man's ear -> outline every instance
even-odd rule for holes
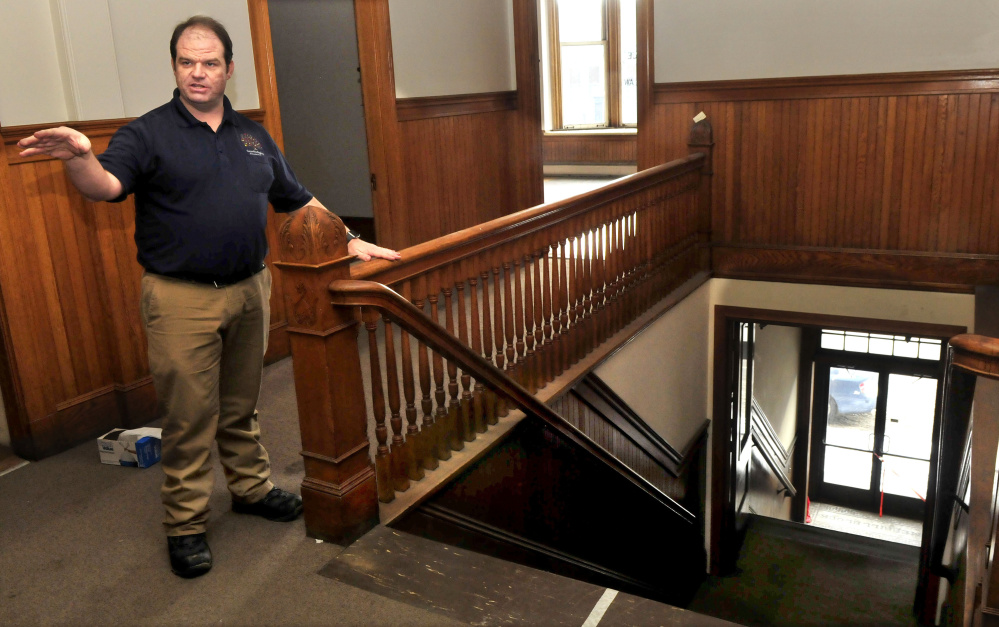
[[[230,61],[228,65],[226,78],[227,80],[231,78],[234,71],[234,62]]]

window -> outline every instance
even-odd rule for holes
[[[547,16],[549,71],[549,86],[551,125],[553,130],[596,128],[617,128],[637,125],[637,0],[547,0]]]
[[[821,340],[821,347],[827,349],[931,360],[940,360],[942,353],[942,341],[938,339],[885,334],[831,330],[823,329]]]

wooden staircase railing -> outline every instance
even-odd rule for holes
[[[997,524],[994,480],[997,466],[995,429],[991,427],[999,410],[999,389],[993,381],[999,381],[999,339],[979,335],[963,334],[950,339],[943,397],[944,427],[941,431],[936,495],[928,560],[929,572],[950,582],[951,615],[944,620],[944,624],[999,624],[999,568],[994,556],[999,528]],[[968,483],[976,478],[993,486],[993,497],[987,502],[965,502]],[[985,507],[992,525],[985,537],[980,537],[973,527],[969,530],[967,522],[961,523],[961,516],[979,516]],[[990,379],[987,393],[983,394],[980,378]],[[988,453],[982,457],[971,454],[972,442],[976,451]],[[986,558],[978,560],[976,553],[985,547]],[[971,424],[974,411],[975,427]]]
[[[280,230],[278,266],[283,273],[305,466],[302,488],[308,534],[347,543],[378,522],[378,502],[389,502],[517,407],[551,424],[595,455],[606,455],[533,396],[687,280],[710,269],[710,124],[701,120],[692,130],[690,156],[644,171],[575,198],[528,209],[406,249],[398,262],[377,261],[351,266],[340,221],[330,213],[311,206],[293,214]],[[368,339],[367,349],[357,341],[362,323]],[[367,353],[367,372],[360,364]]]

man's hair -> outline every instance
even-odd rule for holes
[[[202,15],[195,15],[176,26],[170,41],[170,51],[172,59],[175,63],[177,56],[176,48],[178,39],[188,28],[195,27],[202,27],[212,31],[221,41],[224,47],[224,61],[227,66],[232,60],[232,41],[225,27],[218,21],[210,17]]]

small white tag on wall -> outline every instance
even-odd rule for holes
[[[692,120],[696,123],[706,119],[706,114],[702,111],[701,110]]]

